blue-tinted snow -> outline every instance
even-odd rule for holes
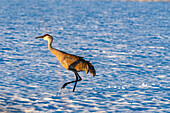
[[[70,112],[154,112],[168,112],[170,106],[169,89],[170,88],[168,76],[169,76],[169,57],[170,47],[169,43],[170,29],[170,3],[166,2],[130,2],[108,1],[64,1],[64,2],[52,0],[1,0],[0,5],[0,82],[0,112],[55,112],[59,111]],[[49,52],[46,41],[34,37],[47,33],[51,34],[54,38],[53,47],[64,51],[70,53],[84,57],[92,62],[97,72],[97,76],[93,78],[91,74],[86,75],[83,71],[80,74],[83,80],[77,84],[76,92],[72,93],[73,84],[68,85],[64,90],[59,89],[64,83],[75,79],[74,74],[61,66],[55,56]]]

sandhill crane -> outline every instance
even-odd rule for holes
[[[83,79],[79,76],[78,72],[83,71],[85,71],[87,75],[88,72],[92,73],[93,77],[95,77],[96,73],[96,72],[93,66],[90,62],[91,61],[87,61],[82,58],[84,57],[80,57],[75,55],[69,54],[65,52],[52,48],[52,45],[53,37],[48,34],[46,34],[43,36],[36,37],[36,39],[39,38],[41,38],[48,41],[48,48],[52,54],[53,53],[55,55],[61,64],[65,69],[70,70],[74,72],[76,76],[76,80],[74,81],[68,82],[64,84],[61,88],[61,89],[65,88],[68,84],[76,82],[75,83],[74,87],[73,89],[73,93],[75,90],[77,82],[82,80]]]

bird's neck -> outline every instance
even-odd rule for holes
[[[52,41],[54,40],[48,40],[48,46],[49,50],[52,49],[53,49],[52,46]]]
[[[48,43],[48,48],[54,55],[54,48],[52,46],[52,41],[54,40],[49,40]]]
[[[61,53],[62,52],[58,50],[53,48],[52,45],[52,41],[54,40],[50,40],[49,42],[48,40],[48,48],[50,51],[51,52],[58,58],[56,59],[60,59]]]

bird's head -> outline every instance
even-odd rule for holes
[[[44,34],[46,35],[36,37],[36,39],[39,38],[41,38],[48,41],[52,41],[53,39],[54,38],[50,35],[48,34]]]

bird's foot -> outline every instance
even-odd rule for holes
[[[61,88],[62,89],[64,89],[67,84],[66,82]]]

